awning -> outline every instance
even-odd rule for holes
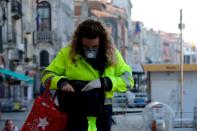
[[[0,69],[0,73],[7,75],[8,75],[14,78],[25,82],[30,84],[33,83],[33,78],[25,75],[21,73],[15,72],[7,69],[1,68]]]

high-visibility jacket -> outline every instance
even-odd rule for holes
[[[115,53],[116,57],[116,64],[108,66],[107,65],[105,69],[102,76],[100,76],[100,75],[99,71],[93,68],[82,56],[78,54],[76,54],[75,58],[74,56],[75,62],[72,61],[70,57],[71,46],[69,44],[67,47],[63,48],[60,50],[55,58],[45,70],[42,77],[42,82],[45,83],[49,80],[51,81],[51,89],[57,89],[57,84],[60,79],[65,78],[69,80],[76,80],[89,81],[97,79],[101,77],[106,77],[110,79],[112,83],[112,87],[111,91],[105,91],[105,104],[112,104],[112,98],[114,94],[114,92],[123,92],[127,91],[128,88],[132,88],[134,84],[134,81],[132,77],[132,70],[130,66],[126,64],[118,50],[117,49]],[[93,120],[91,119],[93,118],[89,119],[87,120]],[[93,122],[89,122],[87,123],[91,123]],[[96,124],[95,122],[95,126],[96,128]],[[89,126],[88,129],[90,128]],[[89,130],[92,131],[94,130]]]

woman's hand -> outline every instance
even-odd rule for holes
[[[70,92],[74,92],[74,88],[68,83],[62,87],[61,90],[63,91]]]

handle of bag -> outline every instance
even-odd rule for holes
[[[49,98],[50,99],[51,98],[50,95],[50,89],[51,81],[49,80],[46,85],[44,93],[43,94],[44,99],[45,98]],[[57,91],[56,90],[52,98],[52,102],[54,103],[55,99],[57,95]]]
[[[51,82],[52,81],[48,80],[46,85],[45,86],[45,90],[42,96],[45,98],[50,98],[50,93],[49,89],[51,84]]]

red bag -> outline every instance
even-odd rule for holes
[[[54,103],[54,100],[56,96],[56,92],[52,99],[51,100],[49,89],[50,83],[49,83],[46,88],[45,92],[40,96],[36,98],[33,106],[21,130],[22,131],[64,131],[66,130],[67,122],[68,118],[66,113],[63,113],[58,110],[58,106]]]

